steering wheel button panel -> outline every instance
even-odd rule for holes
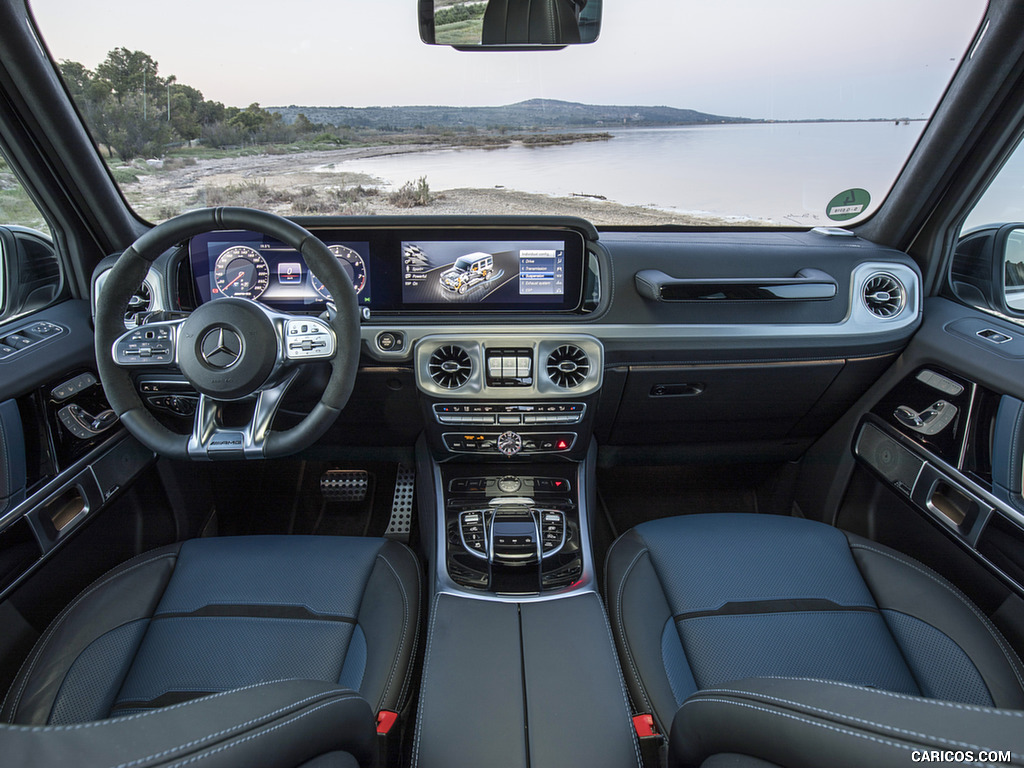
[[[115,343],[114,356],[117,363],[124,366],[166,364],[175,362],[175,336],[172,325],[165,326],[142,326],[125,334]]]
[[[320,320],[304,318],[288,320],[286,324],[285,342],[286,346],[286,358],[293,360],[329,359],[335,355],[335,337],[328,325]]]

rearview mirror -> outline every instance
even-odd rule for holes
[[[421,40],[432,45],[447,45],[462,50],[528,50],[559,49],[568,45],[590,43],[597,39],[600,31],[602,0],[419,0],[419,24]]]

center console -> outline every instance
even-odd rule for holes
[[[583,542],[575,475],[565,471],[567,466],[518,465],[511,469],[514,473],[496,474],[501,467],[457,467],[443,469],[445,558],[448,577],[459,587],[503,594],[537,594],[570,587],[583,575]],[[481,468],[491,474],[476,474]]]
[[[426,336],[415,345],[414,360],[426,424],[426,440],[436,471],[439,581],[454,591],[508,596],[553,595],[587,586],[592,571],[585,499],[585,460],[591,440],[596,397],[602,380],[603,347],[595,337],[568,333],[527,337],[501,334],[471,338],[453,335]]]

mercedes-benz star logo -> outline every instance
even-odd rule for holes
[[[203,338],[201,345],[202,358],[212,367],[222,369],[227,368],[234,364],[241,356],[242,344],[240,336],[232,330],[222,327],[211,329]]]

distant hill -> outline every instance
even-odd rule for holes
[[[434,126],[444,128],[507,128],[516,130],[549,128],[613,127],[617,125],[656,126],[761,122],[745,118],[729,117],[663,106],[601,106],[546,99],[532,99],[511,105],[492,107],[404,106],[367,108],[302,106],[268,107],[268,111],[280,113],[286,122],[293,122],[301,112],[313,123],[369,128],[396,129],[422,129]]]

